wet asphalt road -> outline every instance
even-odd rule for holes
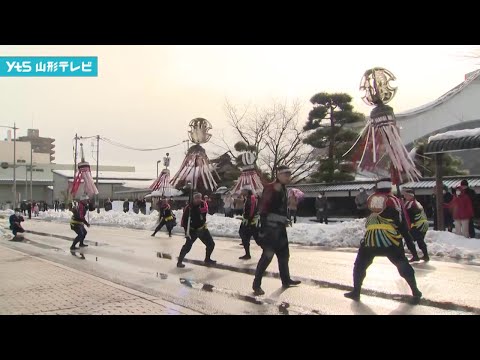
[[[205,252],[203,243],[197,241],[187,256],[184,269],[176,269],[176,259],[185,239],[175,234],[171,239],[163,230],[154,239],[149,231],[97,226],[90,227],[86,242],[90,246],[70,253],[69,248],[74,234],[66,223],[55,223],[32,220],[25,223],[27,231],[24,242],[1,241],[2,245],[82,271],[146,293],[205,314],[363,314],[367,315],[380,314],[480,314],[480,267],[466,264],[433,260],[428,263],[419,263],[414,265],[420,289],[425,296],[420,305],[409,305],[409,289],[407,285],[387,259],[377,258],[368,271],[361,303],[356,303],[343,297],[343,293],[351,289],[351,275],[356,253],[352,251],[329,251],[316,248],[291,245],[290,268],[292,278],[302,280],[302,285],[284,290],[278,277],[278,266],[274,258],[263,281],[264,296],[254,297],[251,288],[255,268],[262,250],[252,241],[252,259],[247,261],[237,259],[244,253],[239,240],[215,238],[216,246],[212,258],[218,261],[215,267],[207,267],[203,263]]]

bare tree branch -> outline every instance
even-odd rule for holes
[[[238,135],[239,139],[248,145],[256,147],[257,165],[273,177],[278,166],[282,164],[288,165],[292,170],[292,178],[299,179],[304,179],[312,172],[317,164],[316,158],[313,154],[313,148],[303,143],[306,134],[298,127],[299,117],[301,106],[299,101],[294,101],[290,105],[285,101],[273,101],[270,106],[261,108],[257,107],[250,109],[246,108],[242,113],[227,100],[225,106],[226,113],[230,124]],[[227,149],[231,150],[227,143]]]
[[[222,131],[222,142],[225,144],[226,148],[223,148],[228,151],[226,152],[230,154],[232,158],[234,158],[236,157],[229,145],[225,140],[225,136],[223,130]],[[221,147],[222,146],[216,145],[219,147]]]

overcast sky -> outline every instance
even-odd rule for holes
[[[362,102],[358,84],[365,70],[377,66],[388,68],[397,78],[398,93],[390,104],[397,113],[432,101],[464,80],[464,75],[480,67],[476,62],[463,56],[480,46],[340,46],[0,46],[0,56],[98,56],[99,74],[98,78],[0,78],[0,125],[12,125],[16,121],[20,136],[25,135],[28,128],[40,128],[40,136],[56,138],[56,163],[69,163],[73,161],[72,141],[75,133],[85,136],[98,134],[131,146],[148,148],[173,145],[187,139],[188,123],[192,118],[203,117],[212,122],[214,135],[212,142],[220,144],[218,137],[222,130],[229,130],[223,108],[226,97],[234,104],[267,104],[273,99],[301,100],[303,107],[302,116],[305,120],[311,105],[308,100],[317,92],[345,92],[351,95],[356,109],[368,115],[371,109]],[[100,142],[100,163],[107,165],[135,165],[138,171],[156,173],[156,160],[162,159],[166,151],[140,152],[122,149]],[[176,170],[183,159],[186,148],[186,144],[169,150],[172,160],[172,170]],[[206,146],[209,156],[222,153],[222,149],[210,144]],[[86,141],[87,160],[92,162],[90,141]],[[1,139],[6,137],[5,131],[0,129]]]

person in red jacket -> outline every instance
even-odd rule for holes
[[[470,220],[473,216],[473,208],[472,203],[470,198],[466,192],[464,187],[458,186],[455,191],[455,195],[453,199],[448,206],[451,209],[454,221],[455,231],[456,235],[462,235],[468,238],[470,237],[469,230],[469,224]]]

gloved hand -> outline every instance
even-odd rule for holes
[[[242,223],[240,223],[244,226],[248,226],[250,222],[249,219],[245,218],[242,218]]]

